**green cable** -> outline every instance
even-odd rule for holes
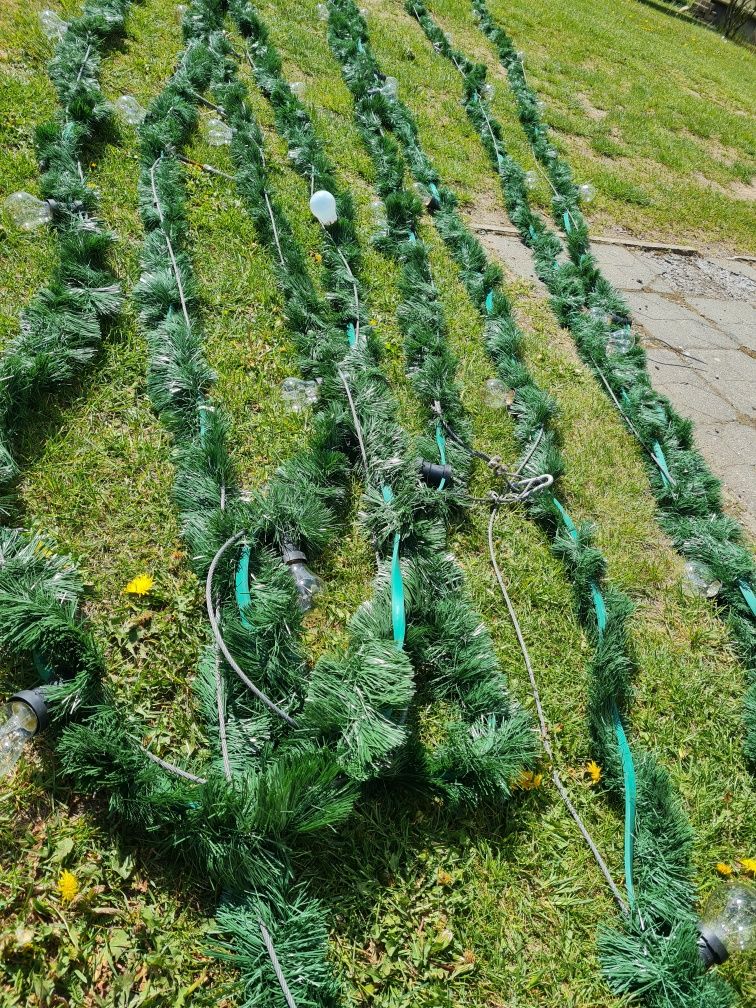
[[[242,626],[247,629],[251,629],[251,625],[244,615],[245,610],[251,603],[251,597],[249,589],[249,577],[250,549],[249,545],[244,545],[242,549],[240,558],[236,568],[235,581],[235,590],[236,600],[240,613]]]
[[[625,803],[624,826],[624,863],[628,901],[632,909],[635,902],[633,879],[634,844],[637,790],[635,770],[632,753],[620,717],[616,704],[612,701],[611,712],[623,770]],[[603,637],[607,624],[606,608],[604,598],[595,582],[590,582],[590,588],[596,614],[599,637]],[[569,535],[575,542],[578,538],[578,530],[566,510],[556,497],[551,497],[561,516]]]
[[[391,574],[391,601],[393,636],[398,649],[403,650],[406,632],[405,593],[399,559],[399,550],[401,538],[400,533],[396,531],[393,542]],[[393,500],[393,493],[390,487],[383,485],[382,492],[384,500],[389,505]]]
[[[440,421],[437,420],[435,437],[439,450],[440,462],[442,466],[446,465],[446,439],[441,427]],[[445,488],[446,480],[444,476],[439,483],[438,490],[441,491]]]
[[[754,617],[756,617],[756,595],[748,583],[742,580],[738,580],[738,586],[742,594]]]

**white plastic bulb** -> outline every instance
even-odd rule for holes
[[[62,19],[52,9],[43,9],[39,14],[39,20],[42,31],[48,39],[55,41],[59,41],[65,36],[70,23]]]
[[[206,128],[206,134],[207,142],[212,146],[222,146],[230,144],[233,136],[233,130],[219,118],[212,118],[207,121]]]
[[[52,207],[49,201],[42,200],[24,191],[20,191],[12,194],[6,198],[3,205],[7,214],[17,228],[24,231],[31,231],[49,223],[53,219]]]
[[[333,194],[326,190],[317,190],[311,197],[309,203],[310,208],[313,214],[323,226],[331,225],[337,221],[337,213],[336,202]]]
[[[534,171],[530,170],[524,173],[524,183],[526,188],[530,190],[534,189],[538,183],[538,174]]]
[[[327,21],[329,16],[328,8],[326,4],[320,3],[316,5],[316,10],[318,18],[323,21]]]
[[[5,705],[5,713],[6,719],[0,727],[0,778],[7,776],[12,772],[20,757],[27,742],[35,733],[37,729],[37,718],[33,711],[25,703],[16,702]]]
[[[146,110],[133,96],[127,95],[122,95],[113,103],[119,117],[127,124],[133,126],[139,126],[144,120],[147,114]]]
[[[579,186],[579,193],[581,201],[587,203],[591,202],[594,198],[596,193],[594,186],[589,183],[584,183]]]

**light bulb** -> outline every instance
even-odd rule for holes
[[[522,51],[515,51],[514,55],[517,60],[523,65],[525,61],[525,53]]]
[[[301,98],[305,94],[306,90],[306,86],[303,82],[299,81],[295,81],[290,83],[290,89],[292,93]]]
[[[282,555],[283,561],[287,566],[295,584],[300,609],[305,613],[312,607],[314,596],[322,590],[323,584],[322,580],[310,570],[306,563],[306,556],[302,551],[297,549],[290,543],[285,543]]]
[[[0,726],[0,778],[7,776],[12,772],[18,761],[28,740],[45,727],[49,718],[46,705],[40,690],[24,690],[10,698],[3,711],[5,719]]]
[[[144,120],[147,114],[146,110],[133,96],[127,95],[122,95],[113,103],[117,113],[122,120],[129,125],[134,126],[139,126]]]
[[[721,885],[714,893],[706,905],[702,919],[699,923],[699,950],[706,967],[724,962],[732,952],[744,951],[756,948],[756,887],[743,882]]]
[[[589,183],[584,183],[579,186],[579,193],[581,201],[586,203],[590,202],[594,199],[596,191],[593,185]]]
[[[523,179],[526,189],[531,190],[535,188],[538,183],[538,174],[534,171],[530,170],[525,173]]]
[[[69,27],[69,23],[59,17],[57,13],[50,9],[43,9],[39,14],[39,20],[42,31],[49,40],[60,41],[65,35]]]
[[[634,346],[634,340],[631,331],[627,328],[614,330],[607,339],[605,348],[607,355],[612,356],[621,355],[626,353]]]
[[[499,409],[510,406],[514,403],[515,395],[514,390],[506,386],[504,382],[496,377],[485,381],[485,401],[487,406],[492,409]]]
[[[336,202],[333,194],[326,190],[318,190],[312,194],[309,203],[310,208],[313,214],[323,226],[331,225],[337,221],[337,213]]]
[[[318,18],[323,21],[327,21],[329,16],[328,8],[326,4],[320,3],[316,5],[316,10]]]
[[[29,193],[21,191],[9,195],[4,202],[4,209],[16,227],[24,231],[30,231],[47,224],[52,220],[53,212],[53,205],[51,201],[41,200]]]
[[[413,188],[416,194],[425,207],[429,207],[433,201],[433,197],[430,191],[423,183],[415,182],[413,184]]]
[[[558,155],[556,149],[552,147],[547,147],[545,153],[546,157],[551,160],[556,159]]]
[[[686,594],[710,598],[715,598],[723,587],[722,582],[713,578],[708,567],[689,560],[684,566],[684,572],[683,589]]]
[[[398,86],[398,81],[395,77],[387,76],[380,90],[385,96],[394,98],[397,96]]]
[[[212,146],[221,146],[230,144],[233,136],[233,130],[219,118],[211,118],[207,121],[206,128],[206,134],[207,142]]]
[[[488,100],[492,100],[495,94],[495,89],[493,85],[487,82],[483,86],[481,90],[484,97]]]
[[[281,396],[289,405],[292,412],[298,413],[317,402],[319,391],[319,385],[317,381],[309,381],[294,377],[288,377],[281,384]]]

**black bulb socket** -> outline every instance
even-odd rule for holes
[[[442,481],[445,481],[444,485],[447,486],[453,481],[453,471],[451,465],[434,463],[426,460],[421,460],[419,466],[420,477],[429,487],[436,488],[440,487]]]
[[[698,949],[702,960],[707,969],[713,966],[723,964],[729,957],[729,953],[726,947],[719,937],[709,928],[704,925],[699,925]]]
[[[282,553],[282,560],[284,564],[289,565],[293,563],[306,561],[306,554],[296,547],[291,543],[287,542],[283,544]]]
[[[19,702],[24,704],[32,710],[37,720],[37,725],[34,734],[40,733],[49,725],[50,719],[49,709],[45,700],[41,689],[31,689],[27,690],[21,690],[10,697],[9,703]]]

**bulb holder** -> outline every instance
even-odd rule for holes
[[[282,550],[282,560],[284,564],[288,565],[299,562],[306,562],[306,554],[292,544],[289,543],[285,543]]]
[[[698,943],[699,953],[703,962],[707,969],[713,966],[723,964],[729,957],[729,953],[725,945],[712,929],[702,924],[699,924],[699,934]]]
[[[447,487],[453,480],[453,471],[451,465],[435,463],[425,460],[420,460],[419,469],[421,480],[426,483],[429,487],[435,488],[439,488],[443,480]]]
[[[37,720],[37,725],[33,735],[39,734],[49,725],[50,717],[48,706],[40,689],[21,690],[10,697],[8,703],[21,702],[31,709]]]

